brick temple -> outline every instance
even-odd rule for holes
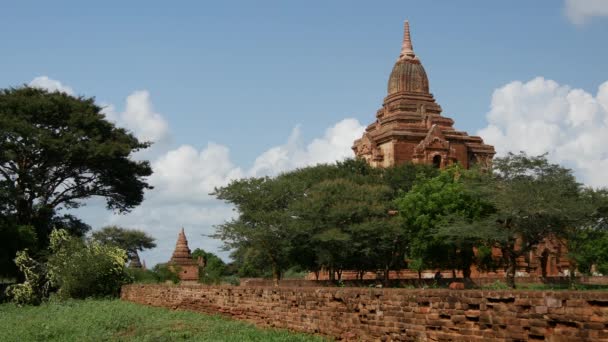
[[[175,249],[169,262],[168,265],[174,269],[179,271],[178,275],[181,281],[190,282],[194,282],[198,281],[199,266],[201,266],[201,260],[197,261],[193,259],[189,248],[187,239],[183,227],[178,235]]]
[[[362,137],[354,142],[353,150],[358,158],[362,158],[374,166],[387,167],[408,162],[431,164],[441,168],[451,164],[457,163],[466,168],[478,163],[483,167],[488,167],[495,153],[494,146],[485,144],[479,136],[469,136],[466,132],[458,131],[453,127],[454,121],[441,115],[442,109],[430,92],[428,78],[419,58],[414,52],[410,34],[409,24],[406,20],[401,53],[393,68],[388,81],[388,94],[384,99],[382,107],[376,112],[376,120],[367,127]]]
[[[433,165],[440,168],[457,163],[467,169],[475,165],[485,169],[490,166],[495,150],[493,146],[485,144],[480,136],[470,136],[465,132],[456,130],[452,119],[441,115],[442,109],[430,92],[428,77],[419,57],[414,52],[410,32],[409,21],[404,23],[404,32],[401,52],[389,77],[387,95],[384,99],[382,107],[376,112],[376,120],[367,127],[362,137],[355,141],[352,148],[357,158],[362,158],[374,167],[388,167],[409,162]],[[518,259],[517,276],[556,276],[568,274],[569,263],[566,257],[567,250],[565,241],[554,238],[547,238],[525,257]],[[416,277],[417,273],[407,270],[395,271],[391,277],[402,278]],[[503,272],[491,274],[481,274],[473,267],[471,276],[504,276]],[[345,271],[342,279],[354,279],[357,273]],[[492,253],[497,258],[501,256],[501,251],[495,248]],[[376,278],[375,274],[371,272],[365,278]],[[322,275],[320,279],[326,279],[327,275]],[[431,276],[434,272],[430,270],[428,272]],[[313,279],[312,273],[308,278]]]

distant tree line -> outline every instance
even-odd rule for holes
[[[531,156],[521,153],[495,159],[493,169],[488,171],[462,169],[456,165],[441,171],[425,165],[406,164],[388,168],[372,168],[363,160],[348,160],[330,165],[317,165],[270,177],[240,179],[213,191],[216,197],[235,206],[239,216],[216,227],[215,237],[224,240],[225,248],[232,251],[235,267],[241,275],[257,275],[268,272],[278,282],[286,270],[293,268],[315,272],[328,269],[331,279],[339,279],[343,270],[382,272],[387,280],[390,271],[405,268],[417,270],[436,268],[459,270],[468,278],[472,264],[483,270],[502,268],[506,270],[508,284],[513,288],[517,259],[537,246],[543,239],[551,237],[568,241],[569,255],[573,268],[589,273],[592,264],[601,272],[608,272],[608,243],[607,223],[608,193],[605,189],[591,189],[578,183],[570,170],[547,161],[546,156]],[[502,256],[498,261],[490,255],[492,248],[500,249]]]

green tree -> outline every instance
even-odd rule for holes
[[[397,219],[390,215],[392,205],[391,188],[382,184],[360,184],[348,179],[339,178],[324,181],[312,186],[291,208],[294,219],[293,224],[298,227],[297,231],[306,236],[301,247],[314,251],[315,260],[319,267],[328,268],[332,281],[336,272],[339,280],[343,269],[353,269],[363,271],[383,269],[386,274],[403,260],[402,249],[403,237],[400,233],[399,225],[394,223]]]
[[[227,269],[226,263],[223,260],[213,253],[204,251],[203,249],[197,248],[192,252],[192,256],[194,260],[198,260],[199,257],[202,257],[205,263],[204,267],[199,270],[199,281],[206,284],[220,284],[222,277],[226,275]]]
[[[0,205],[1,215],[13,219],[16,226],[31,226],[35,228],[38,244],[39,249],[47,247],[50,231],[54,228],[51,223],[58,210],[65,208],[76,208],[83,204],[83,200],[95,196],[104,197],[108,209],[126,213],[142,202],[144,190],[150,188],[145,179],[152,172],[148,161],[135,161],[131,159],[133,153],[149,146],[148,142],[140,142],[130,133],[106,120],[100,106],[96,105],[93,98],[77,97],[25,86],[0,90]],[[87,227],[76,223],[72,228],[81,229]]]
[[[403,219],[403,226],[408,243],[407,258],[415,262],[411,265],[420,273],[421,269],[438,267],[462,271],[465,278],[469,278],[471,265],[475,262],[473,247],[479,242],[466,236],[452,235],[445,236],[440,234],[441,228],[450,218],[457,217],[469,220],[485,215],[492,209],[490,205],[477,199],[468,192],[460,179],[468,172],[456,166],[443,170],[437,177],[418,179],[412,189],[396,200],[400,215]]]
[[[295,197],[299,196],[300,191],[296,183],[288,181],[284,176],[273,179],[266,177],[235,180],[227,186],[215,190],[213,194],[218,198],[234,205],[240,217],[217,226],[214,237],[222,239],[226,249],[243,248],[252,248],[260,252],[259,254],[272,269],[274,281],[277,286],[283,271],[287,269],[290,262],[289,257],[292,246],[291,233],[289,229],[289,222],[291,218],[288,207]]]
[[[581,205],[586,205],[588,211],[592,213],[588,224],[573,227],[567,231],[569,232],[567,239],[568,254],[571,264],[570,274],[574,275],[574,268],[585,274],[591,274],[594,266],[596,271],[605,275],[608,274],[608,189],[592,189],[588,188],[583,190]]]
[[[482,239],[489,246],[497,247],[501,250],[507,274],[507,284],[514,289],[517,259],[527,254],[544,239],[548,237],[567,238],[570,229],[587,225],[591,216],[589,209],[581,195],[582,188],[569,169],[548,162],[545,155],[531,156],[521,153],[508,155],[494,160],[492,173],[469,179],[468,187],[477,193],[480,199],[492,204],[494,211],[488,215],[477,218],[471,221],[453,221],[445,232],[454,236]]]
[[[129,259],[132,260],[138,256],[138,251],[142,251],[146,249],[156,248],[155,239],[143,231],[134,229],[129,229],[116,226],[106,226],[99,230],[92,233],[92,239],[102,244],[116,246],[126,251]]]

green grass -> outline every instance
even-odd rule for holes
[[[516,290],[533,290],[544,291],[575,290],[579,291],[600,290],[604,291],[608,290],[608,285],[580,284],[574,284],[574,287],[571,287],[570,284],[555,284],[547,283],[549,284],[537,283],[520,283],[516,282]],[[486,290],[508,290],[510,289],[505,282],[497,280],[494,283],[481,286],[481,289]]]
[[[310,341],[323,341],[321,337],[309,335],[292,333],[284,330],[260,329],[250,324],[221,317],[182,311],[173,311],[161,308],[148,307],[118,300],[74,300],[63,302],[54,302],[35,307],[17,307],[12,304],[0,304],[0,341],[159,341]]]

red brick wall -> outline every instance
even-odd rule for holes
[[[512,341],[517,340],[578,341],[608,341],[608,292],[590,291],[586,292],[500,291],[465,290],[461,291],[356,288],[212,287],[201,285],[146,285],[135,284],[122,287],[121,299],[147,305],[212,313],[221,313],[262,326],[285,328],[302,332],[315,333],[351,340],[424,340],[482,341],[493,340]]]

